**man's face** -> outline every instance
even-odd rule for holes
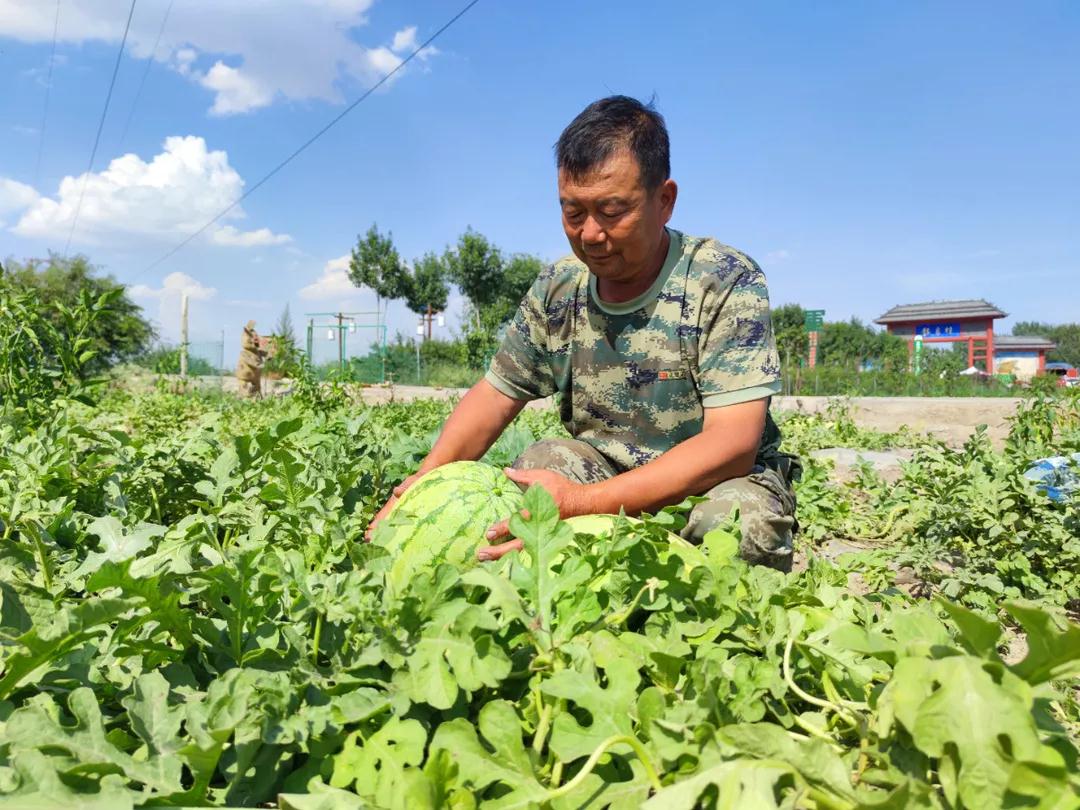
[[[572,178],[563,170],[559,171],[558,184],[563,226],[574,254],[599,278],[611,281],[625,282],[657,269],[655,265],[663,239],[663,227],[670,220],[677,192],[676,184],[670,179],[650,191],[643,186],[638,162],[628,150],[620,150],[585,177]]]

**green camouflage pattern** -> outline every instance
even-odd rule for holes
[[[786,572],[791,570],[794,534],[797,528],[795,516],[796,500],[783,469],[757,465],[749,475],[727,480],[702,493],[706,499],[693,507],[681,537],[699,545],[707,532],[725,525],[737,508],[740,533],[740,556],[749,563],[764,565]],[[571,439],[549,439],[532,444],[513,464],[520,470],[547,469],[582,484],[597,483],[618,475],[618,470],[589,443]]]
[[[499,391],[518,399],[536,399],[559,393],[560,418],[570,435],[593,446],[620,472],[646,464],[681,442],[701,432],[705,408],[763,398],[779,391],[780,367],[772,329],[766,280],[759,266],[744,254],[710,239],[688,237],[670,228],[671,249],[657,282],[640,300],[627,306],[599,305],[586,265],[570,255],[541,272],[523,302],[491,364],[487,378]],[[779,455],[780,432],[769,414],[757,458],[763,463]]]

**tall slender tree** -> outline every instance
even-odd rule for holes
[[[526,254],[514,254],[504,265],[497,296],[485,309],[483,314],[485,322],[495,329],[513,316],[522,300],[544,266],[540,257]]]
[[[383,299],[394,300],[404,297],[408,288],[408,274],[393,243],[391,231],[384,236],[378,230],[377,225],[373,224],[365,234],[358,237],[357,244],[352,250],[348,274],[351,281],[356,287],[367,286],[375,292],[377,300],[377,308],[381,313]]]
[[[433,311],[443,311],[447,305],[449,294],[449,287],[446,280],[447,272],[444,261],[434,253],[429,252],[415,261],[409,279],[405,296],[406,304],[411,311],[418,314],[425,314],[430,306]]]
[[[503,259],[500,251],[483,235],[469,228],[459,238],[456,248],[447,251],[444,258],[450,277],[470,302],[473,311],[474,323],[479,328],[481,311],[498,299],[503,281]]]

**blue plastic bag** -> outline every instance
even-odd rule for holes
[[[1053,501],[1062,502],[1072,497],[1080,488],[1080,453],[1075,453],[1071,456],[1057,456],[1036,461],[1024,472],[1024,477],[1035,482],[1037,489]]]

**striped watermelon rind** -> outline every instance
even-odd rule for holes
[[[522,494],[520,489],[502,470],[481,462],[461,461],[447,464],[430,471],[413,484],[397,502],[386,518],[376,529],[372,542],[387,549],[392,558],[387,581],[398,593],[406,587],[410,579],[423,569],[444,562],[464,566],[474,564],[476,547],[486,542],[484,533],[492,524],[509,517],[521,508]]]

